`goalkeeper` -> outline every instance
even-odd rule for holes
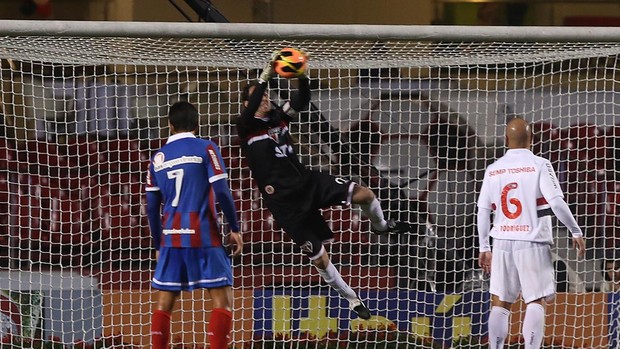
[[[298,76],[299,92],[283,105],[273,108],[267,92],[268,82],[273,75],[273,64],[278,54],[274,54],[271,60],[263,70],[258,81],[244,87],[241,95],[242,111],[237,123],[237,129],[241,142],[242,153],[247,159],[252,175],[261,193],[264,202],[276,221],[298,246],[310,259],[326,283],[348,300],[351,309],[362,319],[369,319],[371,315],[368,309],[345,281],[331,262],[322,243],[333,241],[333,233],[321,214],[320,209],[334,205],[345,205],[356,204],[360,206],[364,215],[370,219],[373,231],[379,234],[400,233],[408,229],[408,224],[385,219],[379,202],[371,190],[352,181],[309,169],[298,160],[289,131],[289,124],[298,113],[307,107],[310,99],[309,79],[304,75]]]

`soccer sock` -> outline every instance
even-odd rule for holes
[[[151,330],[151,340],[153,349],[168,349],[170,333],[170,318],[171,314],[167,312],[159,310],[154,310],[152,315]]]
[[[509,330],[509,323],[510,311],[502,307],[492,306],[488,321],[489,339],[489,349],[502,349]]]
[[[363,213],[366,217],[370,219],[373,228],[379,231],[386,231],[388,227],[387,222],[384,217],[383,211],[379,201],[375,197],[370,204],[361,204],[359,205]]]
[[[526,311],[523,323],[523,335],[525,342],[525,349],[536,349],[541,348],[544,336],[545,316],[545,310],[544,306],[538,303],[531,303],[526,306]]]
[[[323,270],[317,267],[319,273],[326,283],[339,293],[339,294],[350,302],[355,301],[358,299],[357,295],[349,285],[343,280],[341,275],[335,267],[330,261],[325,270]]]
[[[211,349],[227,349],[229,341],[230,334],[232,327],[232,313],[226,309],[220,308],[214,308],[211,313],[210,321],[208,327],[208,335]]]

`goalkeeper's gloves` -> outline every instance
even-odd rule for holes
[[[279,58],[280,52],[281,51],[274,51],[272,54],[270,61],[268,62],[261,73],[259,77],[259,83],[263,83],[269,81],[274,75],[274,65],[275,61]]]
[[[305,56],[306,63],[306,65],[308,61],[310,57],[310,56],[307,52],[302,49],[298,50]],[[307,75],[305,73],[305,69],[304,72],[303,72],[296,77],[299,79],[308,79]]]

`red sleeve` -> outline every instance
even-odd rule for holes
[[[228,177],[226,169],[220,152],[218,147],[213,143],[209,143],[206,149],[207,155],[209,161],[207,163],[209,175],[209,182],[212,183],[218,180]]]

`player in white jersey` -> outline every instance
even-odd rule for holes
[[[492,306],[488,322],[489,330],[489,349],[503,348],[509,329],[509,319],[511,307],[520,293],[527,306],[522,330],[526,349],[540,348],[544,338],[545,300],[555,294],[554,273],[551,251],[553,241],[551,215],[555,215],[569,230],[580,257],[585,254],[585,244],[582,233],[565,201],[564,196],[550,161],[533,154],[530,149],[532,138],[530,126],[522,118],[514,118],[508,122],[506,129],[506,139],[508,150],[505,155],[489,166],[486,171],[478,202],[479,264],[486,273],[490,273],[490,288]],[[493,252],[491,252],[490,237],[493,237]],[[492,228],[490,218],[493,212]]]

